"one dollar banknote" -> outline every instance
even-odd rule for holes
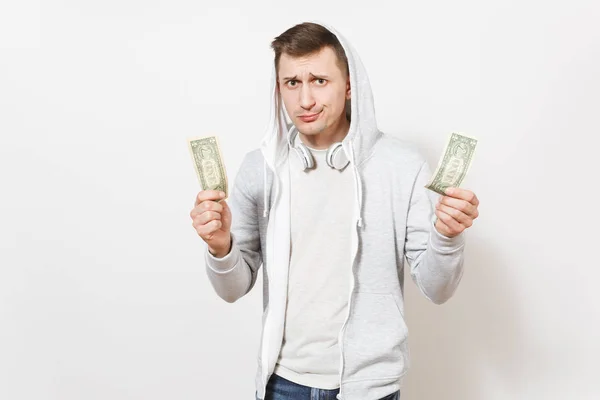
[[[437,167],[430,180],[425,187],[444,196],[444,191],[449,187],[459,187],[469,170],[473,158],[477,143],[477,139],[460,133],[452,133],[449,138],[442,156]]]
[[[200,185],[203,190],[214,190],[226,192],[226,199],[228,196],[228,185],[227,176],[219,143],[216,136],[188,138],[187,140],[189,149],[193,163]]]

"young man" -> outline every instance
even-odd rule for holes
[[[438,305],[451,298],[462,276],[464,239],[462,233],[478,215],[478,200],[471,191],[454,188],[434,207],[434,194],[423,187],[431,176],[427,163],[414,147],[377,129],[372,94],[365,69],[353,48],[335,30],[316,23],[304,23],[291,28],[274,40],[273,97],[270,124],[260,149],[246,154],[234,184],[229,205],[217,191],[200,191],[191,214],[196,233],[206,242],[206,271],[216,293],[230,303],[252,290],[261,264],[263,268],[263,326],[256,379],[256,398],[268,400],[338,399],[349,400],[399,399],[401,380],[408,368],[407,327],[403,318],[404,256],[408,260],[411,276],[424,295]],[[284,108],[292,123],[287,125]]]

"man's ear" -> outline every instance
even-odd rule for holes
[[[346,90],[346,98],[348,101],[351,97],[351,89],[350,82],[350,78],[348,75],[347,79]]]

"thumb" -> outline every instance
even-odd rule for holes
[[[224,200],[219,203],[222,205],[223,209],[222,216],[221,214],[223,225],[229,227],[231,223],[232,215],[231,210],[229,206],[225,200]]]
[[[230,208],[226,200],[222,200],[218,203],[223,206],[223,212],[230,214],[231,212]]]

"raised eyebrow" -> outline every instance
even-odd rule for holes
[[[309,73],[312,78],[317,79],[328,79],[328,76],[326,75],[320,75],[322,74],[317,75],[312,73]],[[296,75],[292,77],[285,77],[284,76],[283,81],[294,80],[298,80],[297,75]]]

